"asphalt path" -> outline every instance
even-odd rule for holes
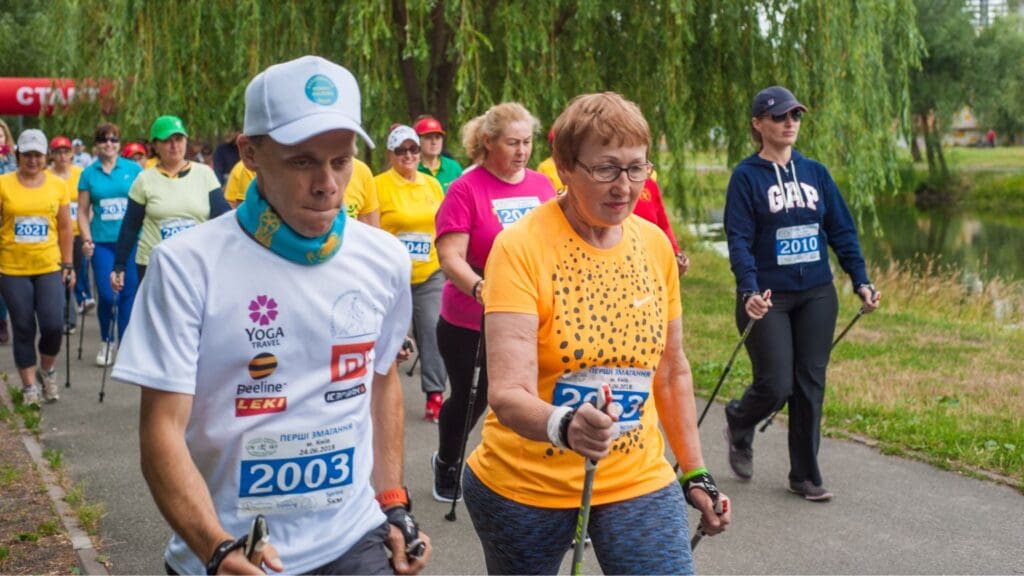
[[[824,439],[820,456],[827,483],[837,496],[830,504],[812,503],[786,492],[786,426],[777,424],[758,436],[755,448],[755,478],[742,484],[728,472],[722,409],[712,408],[701,432],[705,458],[722,491],[732,497],[733,525],[724,535],[704,539],[695,552],[696,567],[701,573],[732,574],[932,574],[1024,574],[1024,497],[1012,488],[940,470],[922,463],[889,456],[855,442]],[[42,440],[45,447],[62,450],[64,465],[72,478],[83,485],[87,500],[105,505],[99,536],[101,554],[109,559],[111,574],[163,574],[162,551],[170,532],[154,504],[140,471],[137,439],[139,392],[136,387],[107,379],[105,402],[98,402],[102,370],[94,364],[99,339],[94,314],[86,319],[85,343],[81,362],[76,358],[78,335],[72,338],[71,388],[63,389],[65,358],[58,359],[61,401],[43,407]],[[406,363],[401,371],[406,397],[406,480],[414,501],[414,514],[433,541],[434,553],[427,574],[473,574],[486,572],[481,549],[465,508],[460,503],[456,523],[444,520],[450,505],[433,502],[430,493],[432,478],[429,459],[437,444],[437,425],[421,420],[424,399],[419,390],[419,375],[405,376]],[[0,370],[17,379],[9,349],[0,351]],[[587,550],[586,572],[601,572],[591,550]],[[567,573],[572,553],[566,554],[562,571]],[[479,428],[471,438],[470,449],[479,441]],[[691,527],[697,519],[691,512]]]

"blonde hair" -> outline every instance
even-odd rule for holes
[[[6,123],[0,118],[0,130],[2,130],[6,138],[5,145],[9,147],[12,151],[15,146],[15,141],[12,133],[10,129]]]
[[[553,125],[554,137],[552,144],[552,155],[557,168],[569,171],[573,170],[581,147],[590,137],[595,137],[604,145],[616,143],[622,146],[645,146],[650,150],[650,131],[649,126],[638,106],[633,102],[614,92],[603,92],[577,96],[558,117]]]
[[[482,115],[475,117],[464,125],[461,131],[461,137],[464,148],[472,161],[476,164],[480,164],[487,158],[487,151],[485,143],[497,139],[508,125],[514,122],[525,121],[530,125],[532,132],[536,133],[540,128],[540,123],[522,104],[515,102],[507,102],[493,105]]]

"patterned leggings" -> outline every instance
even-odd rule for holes
[[[694,567],[689,543],[687,509],[679,483],[672,482],[669,486],[652,493],[619,502],[592,507],[588,532],[601,568],[605,574],[694,574]],[[549,509],[523,505],[502,497],[484,485],[467,465],[464,475],[463,487],[466,506],[482,545],[489,574],[556,574],[573,540],[578,509]]]

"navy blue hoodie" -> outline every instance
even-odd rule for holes
[[[827,247],[831,246],[855,287],[869,283],[852,216],[828,170],[821,163],[804,157],[793,149],[791,160],[786,166],[779,166],[754,154],[742,161],[733,172],[728,186],[724,220],[732,270],[736,278],[738,293],[758,291],[802,291],[832,282]]]

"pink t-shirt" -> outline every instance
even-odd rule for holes
[[[549,180],[540,173],[527,169],[523,180],[516,184],[509,184],[497,178],[485,168],[481,167],[464,174],[452,183],[436,215],[436,239],[448,233],[469,233],[467,260],[471,267],[482,273],[495,238],[504,228],[513,224],[532,209],[556,196]],[[476,300],[461,291],[449,280],[443,287],[440,316],[453,325],[479,331],[483,310]]]

